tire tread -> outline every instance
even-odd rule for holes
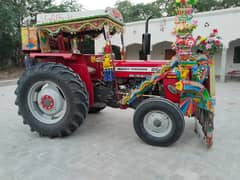
[[[39,63],[34,66],[29,70],[24,72],[22,76],[18,81],[18,85],[15,91],[16,97],[15,103],[18,107],[18,114],[23,117],[23,123],[30,126],[31,131],[37,131],[40,136],[47,136],[51,138],[68,136],[72,134],[82,123],[86,117],[88,111],[89,105],[88,98],[88,94],[84,84],[78,74],[77,74],[70,68],[61,64],[51,62],[49,63]],[[74,97],[74,101],[71,101],[71,105],[76,111],[68,117],[68,122],[64,123],[64,127],[58,129],[53,132],[48,132],[44,131],[39,128],[35,127],[34,123],[32,123],[32,120],[26,117],[26,113],[21,106],[20,97],[25,88],[24,85],[32,75],[41,72],[49,72],[58,76],[60,80],[64,80],[64,82],[71,90],[72,96]]]

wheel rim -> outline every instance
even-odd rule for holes
[[[148,113],[147,113],[144,118],[143,125],[145,130],[151,135],[155,137],[161,138],[167,136],[171,131],[173,125],[170,117],[165,113],[161,111],[152,111]]]
[[[28,98],[27,96],[29,110],[30,110],[33,116],[39,121],[45,124],[54,124],[62,120],[66,113],[66,109],[67,105],[65,95],[64,93],[59,86],[54,83],[50,81],[41,81],[36,83],[30,88],[30,89],[28,93]]]

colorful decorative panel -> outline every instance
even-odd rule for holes
[[[22,50],[38,50],[39,48],[38,40],[37,35],[37,31],[35,27],[24,27],[21,29],[22,45]]]

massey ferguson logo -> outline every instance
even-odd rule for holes
[[[115,67],[115,71],[118,72],[150,72],[154,73],[155,72],[159,72],[161,68],[159,67]]]

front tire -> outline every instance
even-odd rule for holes
[[[88,95],[85,87],[80,77],[69,68],[61,64],[51,63],[39,63],[30,70],[24,73],[18,82],[18,86],[15,92],[17,97],[15,102],[19,109],[19,115],[23,116],[24,124],[30,125],[31,131],[37,131],[41,136],[56,137],[61,137],[70,135],[81,125],[88,112]]]
[[[168,146],[176,142],[180,137],[183,132],[185,124],[184,117],[182,113],[178,107],[174,104],[166,99],[160,98],[150,98],[143,101],[137,108],[134,115],[134,127],[137,134],[145,143],[155,146]]]

